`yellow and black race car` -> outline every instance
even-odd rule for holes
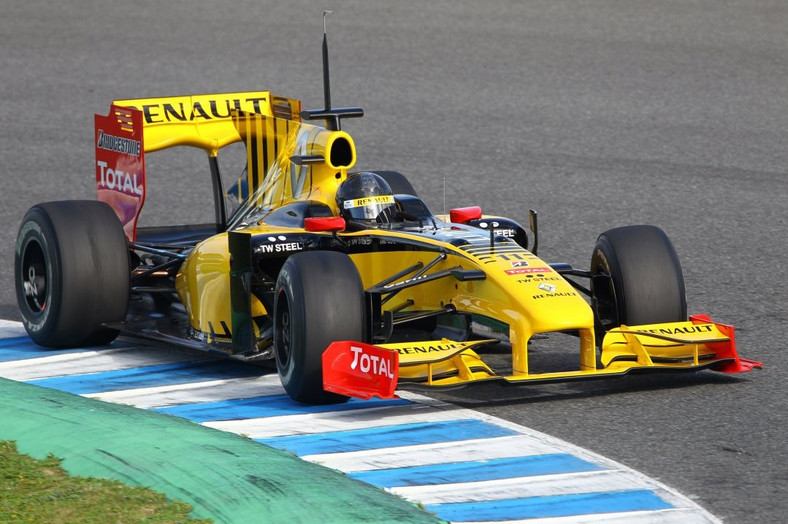
[[[363,116],[361,108],[331,108],[329,89],[327,48],[324,35],[325,109],[302,111],[300,101],[261,91],[114,101],[108,116],[95,115],[97,201],[65,201],[37,204],[25,214],[16,245],[15,277],[18,301],[27,332],[39,345],[61,347],[105,344],[124,332],[226,353],[250,361],[274,359],[284,387],[293,399],[305,402],[341,402],[349,397],[392,396],[397,387],[450,387],[491,380],[514,384],[616,376],[630,372],[710,369],[731,373],[747,371],[761,364],[737,356],[733,329],[701,315],[688,317],[683,277],[677,254],[665,233],[657,227],[640,225],[610,229],[599,236],[588,271],[539,259],[536,213],[531,211],[529,232],[511,219],[483,214],[479,207],[454,209],[446,216],[432,214],[404,175],[392,171],[354,172],[356,150],[353,138],[340,128],[342,119]],[[207,152],[215,204],[215,222],[208,225],[137,228],[137,219],[146,197],[145,155],[176,146],[194,146]],[[529,365],[529,340],[548,333],[559,333],[578,348],[574,369],[536,373]],[[246,144],[247,168],[232,188],[224,189],[217,161],[221,150],[234,142]],[[511,345],[511,365],[495,370],[479,356],[479,346],[503,340]],[[231,213],[226,200],[240,204]]]

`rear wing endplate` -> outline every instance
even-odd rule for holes
[[[136,224],[146,196],[145,183],[145,171],[143,133],[143,113],[133,109],[112,105],[108,115],[95,115],[95,151],[97,199],[108,204],[116,213],[122,224],[127,240],[134,241],[136,236]]]

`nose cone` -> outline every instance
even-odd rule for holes
[[[529,324],[531,333],[558,331],[573,329],[588,328],[593,327],[593,314],[589,305],[580,293],[559,274],[546,263],[534,255],[528,253],[528,257],[520,254],[521,260],[511,260],[512,256],[505,254],[499,255],[487,264],[488,274],[494,274],[500,286],[511,298],[514,303],[517,316],[522,318]]]

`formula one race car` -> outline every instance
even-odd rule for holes
[[[97,201],[65,201],[37,204],[25,215],[16,244],[15,278],[18,301],[28,335],[41,346],[66,347],[106,344],[123,332],[225,353],[248,361],[274,360],[285,389],[294,400],[319,403],[344,401],[349,397],[391,397],[397,387],[450,387],[492,380],[513,384],[616,376],[630,372],[710,369],[734,374],[762,365],[737,356],[733,329],[701,315],[688,317],[682,271],[672,243],[659,227],[640,225],[612,229],[599,235],[589,270],[578,270],[565,263],[547,263],[537,256],[538,236],[536,213],[531,211],[529,231],[511,219],[483,214],[479,207],[454,208],[447,217],[434,215],[405,176],[393,171],[353,172],[357,154],[352,136],[340,129],[342,119],[363,116],[361,108],[331,108],[328,86],[327,46],[324,34],[325,109],[301,111],[300,101],[263,91],[114,101],[108,116],[95,115]],[[215,222],[208,225],[136,227],[146,196],[145,155],[174,146],[194,146],[207,152],[215,204]],[[547,333],[560,333],[579,348],[575,369],[537,373],[529,365],[529,340]],[[225,191],[219,172],[218,153],[231,143],[246,144],[247,168],[234,185]],[[511,345],[511,366],[495,370],[479,356],[479,347],[502,340]],[[236,200],[237,209],[228,213],[227,200]]]

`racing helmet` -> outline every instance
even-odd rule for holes
[[[336,193],[336,200],[341,216],[347,220],[383,223],[391,222],[397,208],[390,185],[380,176],[374,173],[362,171],[351,175],[341,184]]]

